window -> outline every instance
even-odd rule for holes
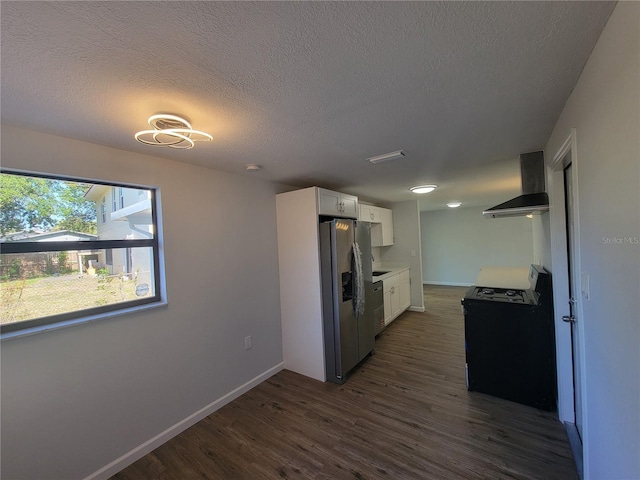
[[[75,179],[33,175],[3,170],[0,174],[0,239],[0,329],[2,334],[161,301],[157,226],[156,189],[80,181]],[[117,202],[123,207],[125,197],[135,199],[131,204],[111,213],[107,223],[107,196],[117,190]],[[140,191],[144,191],[143,197],[135,194]]]
[[[111,211],[114,212],[117,210],[118,210],[117,198],[116,193],[116,187],[112,187],[111,190],[111,195],[112,207]]]
[[[104,197],[102,198],[101,209],[101,220],[103,224],[106,223],[106,217],[107,213],[106,204],[106,197]]]

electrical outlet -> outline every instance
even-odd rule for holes
[[[417,252],[415,251],[417,250],[411,250],[410,252],[410,256],[412,257],[416,257]]]
[[[245,348],[245,350],[252,348],[252,337],[250,336],[246,336],[244,340]]]

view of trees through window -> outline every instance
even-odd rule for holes
[[[0,236],[4,237],[8,234],[23,231],[45,231],[68,230],[93,234],[97,233],[95,202],[85,198],[85,194],[91,185],[74,182],[7,174],[2,173],[0,177]]]
[[[157,255],[153,191],[119,185],[101,184],[2,172],[0,176],[0,323],[5,331],[116,309],[135,304],[158,300]]]

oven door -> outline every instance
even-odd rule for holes
[[[542,309],[537,305],[487,301],[464,298],[465,340],[468,390],[480,392],[546,410],[555,410],[555,368],[552,342],[549,335],[548,325],[541,314]]]

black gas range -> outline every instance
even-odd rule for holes
[[[539,296],[535,291],[529,290],[522,290],[492,287],[472,287],[465,296],[465,299],[471,299],[485,301],[500,302],[524,304],[535,305],[537,303]]]
[[[467,370],[467,386],[470,391],[481,392],[546,410],[555,410],[556,403],[555,341],[551,276],[543,267],[531,265],[529,272],[529,289],[508,288],[485,285],[473,286],[467,291],[462,301],[465,324],[465,339]]]

